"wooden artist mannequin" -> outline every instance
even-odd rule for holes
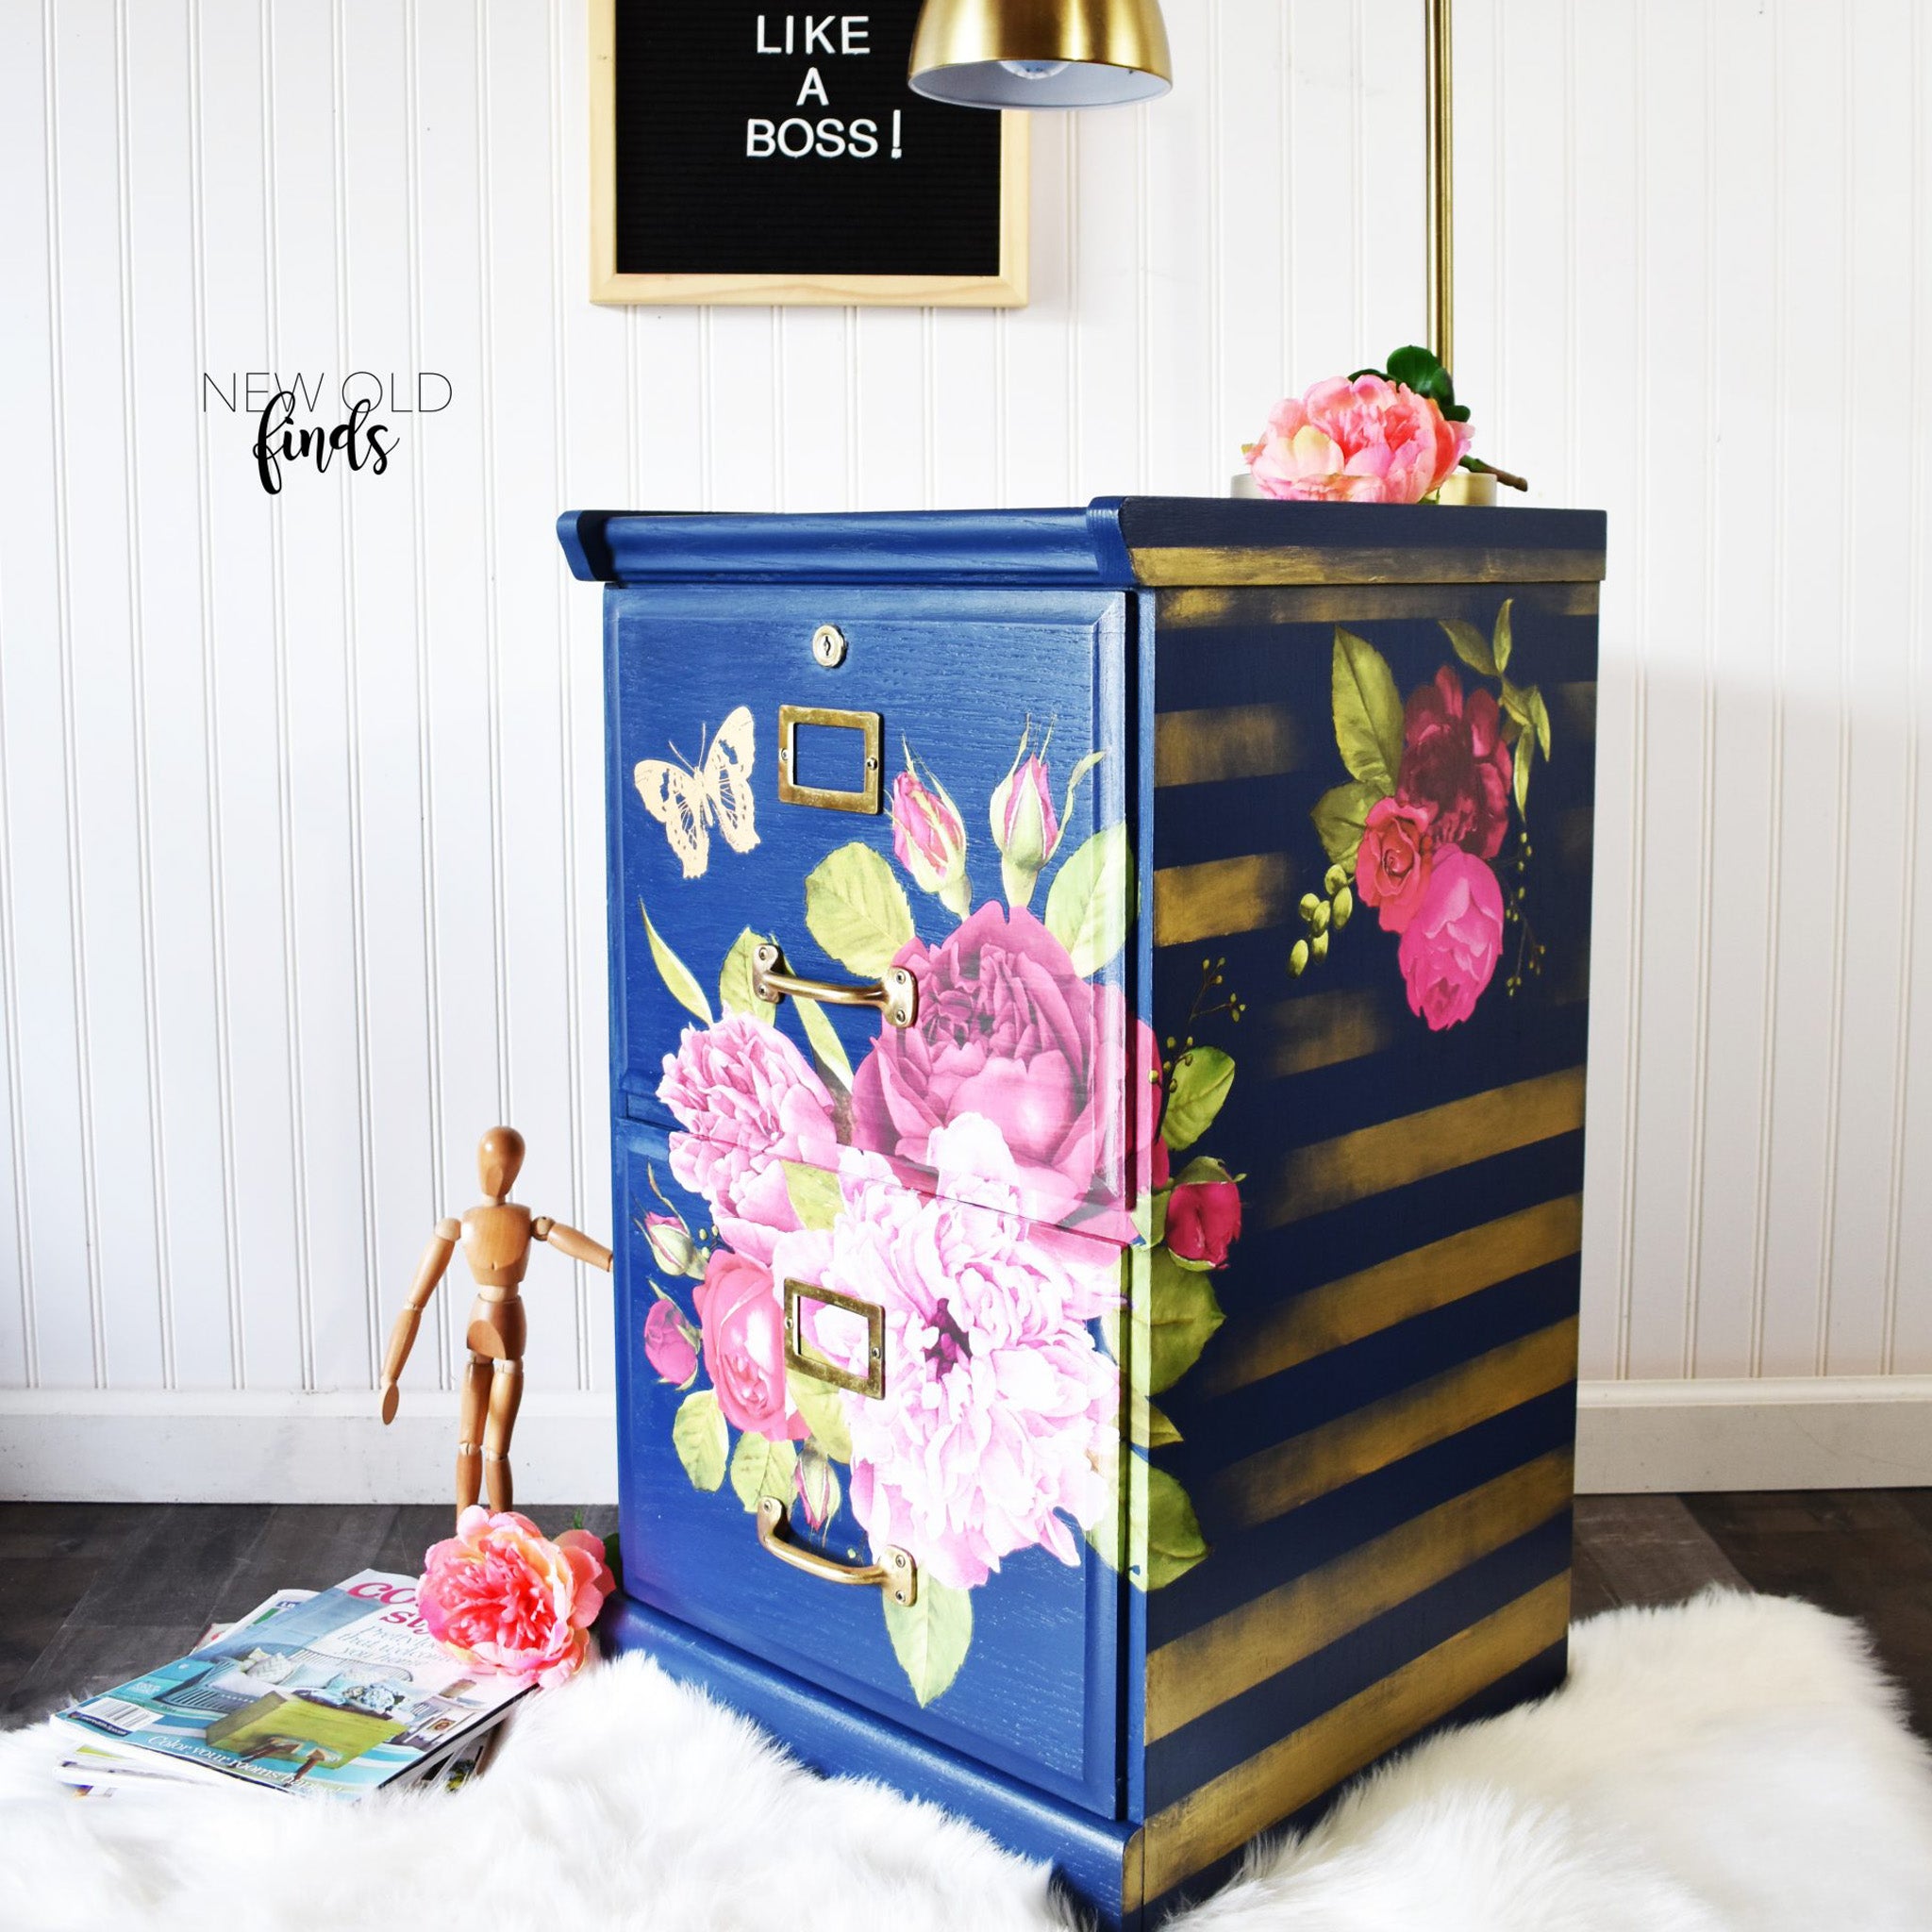
[[[525,1142],[513,1128],[498,1125],[482,1137],[477,1155],[479,1182],[488,1199],[456,1218],[440,1222],[417,1269],[407,1301],[390,1335],[380,1385],[382,1423],[389,1424],[398,1409],[398,1380],[416,1336],[423,1310],[441,1280],[459,1241],[478,1291],[469,1320],[457,1462],[457,1512],[476,1502],[487,1472],[490,1508],[498,1512],[513,1507],[509,1447],[521,1396],[526,1324],[519,1286],[525,1271],[532,1239],[549,1242],[568,1256],[609,1272],[612,1252],[574,1228],[507,1200],[523,1163]]]

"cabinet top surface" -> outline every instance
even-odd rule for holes
[[[1597,581],[1604,575],[1606,520],[1603,512],[1568,509],[1304,503],[1184,497],[1098,498],[1085,508],[788,514],[671,514],[588,510],[568,512],[558,520],[558,537],[576,577],[617,584],[746,580],[859,583],[1029,583],[1115,588],[1248,585]]]

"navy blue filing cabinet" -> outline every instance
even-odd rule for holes
[[[567,514],[559,534],[575,575],[605,589],[612,1087],[624,1581],[605,1633],[756,1717],[812,1765],[879,1777],[1046,1859],[1108,1924],[1149,1924],[1228,1874],[1241,1850],[1420,1730],[1543,1692],[1562,1679],[1568,1620],[1601,515],[1590,512],[1126,499],[1061,511],[824,516]]]

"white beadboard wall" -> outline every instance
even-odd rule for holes
[[[1032,305],[1023,311],[602,310],[586,301],[585,7],[562,0],[0,0],[0,1492],[342,1498],[444,1493],[460,1286],[419,1347],[398,1432],[368,1419],[385,1325],[434,1220],[472,1198],[475,1134],[504,1116],[529,1137],[524,1199],[608,1232],[597,594],[567,579],[550,527],[565,506],[800,508],[1052,503],[1124,491],[1217,492],[1276,393],[1374,357],[1423,329],[1422,6],[1391,0],[1166,0],[1180,86],[1159,104],[1036,124]],[[1467,0],[1457,9],[1457,374],[1486,451],[1532,475],[1540,501],[1608,508],[1586,1287],[1586,1479],[1597,1486],[1932,1479],[1932,902],[1924,548],[1932,502],[1932,20],[1909,0]],[[202,409],[202,372],[441,373],[451,407],[407,416],[388,475],[295,475],[273,502],[255,480],[249,418]],[[521,1460],[540,1498],[608,1494],[608,1283],[540,1254]]]

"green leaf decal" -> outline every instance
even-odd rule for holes
[[[807,926],[823,950],[849,971],[868,979],[877,979],[915,933],[909,904],[887,860],[871,847],[855,841],[837,849],[808,876],[806,883]]]
[[[1156,1250],[1149,1258],[1146,1390],[1156,1395],[1173,1386],[1190,1370],[1224,1319],[1208,1274],[1185,1267],[1166,1247]]]
[[[849,1091],[853,1076],[851,1063],[839,1035],[818,1001],[805,996],[794,996],[792,1001],[809,1043],[822,1070]]]
[[[1075,972],[1084,978],[1095,974],[1117,956],[1124,944],[1132,912],[1131,863],[1125,825],[1122,821],[1093,835],[1070,855],[1054,878],[1046,902],[1043,923],[1068,952]]]
[[[1352,778],[1380,788],[1378,796],[1392,792],[1400,766],[1404,737],[1402,703],[1390,666],[1373,645],[1339,625],[1335,633],[1330,676],[1337,743]]]
[[[640,908],[652,956],[667,990],[675,1000],[708,1026],[713,1017],[703,989],[695,977],[659,936],[651,921],[641,897]]]
[[[950,1687],[963,1663],[971,1644],[973,1618],[970,1591],[950,1588],[923,1574],[918,1578],[916,1601],[909,1607],[899,1605],[882,1591],[881,1597],[890,1640],[921,1707],[929,1706]]]
[[[1132,1409],[1133,1441],[1141,1447],[1157,1447],[1181,1441],[1181,1434],[1163,1411],[1145,1397],[1136,1394],[1133,1398]]]
[[[1512,788],[1519,813],[1526,820],[1526,802],[1535,745],[1534,737],[1527,731],[1519,736],[1513,748]]]
[[[850,1464],[852,1457],[852,1445],[840,1391],[826,1384],[796,1371],[788,1372],[788,1387],[794,1406],[805,1418],[814,1442],[828,1457]]]
[[[1164,1588],[1200,1562],[1209,1552],[1188,1493],[1173,1476],[1151,1465],[1146,1465],[1145,1541],[1147,1572],[1143,1589]]]
[[[1235,1062],[1226,1053],[1209,1046],[1198,1046],[1188,1049],[1174,1061],[1161,1129],[1162,1138],[1171,1152],[1180,1152],[1192,1145],[1211,1124],[1229,1092],[1235,1074]]]
[[[722,1011],[745,1014],[769,1024],[774,1021],[776,1009],[774,1004],[758,998],[752,989],[752,954],[768,938],[746,928],[734,942],[726,956],[721,972],[719,992]]]
[[[741,1435],[731,1457],[729,1472],[732,1487],[747,1512],[756,1512],[761,1495],[772,1495],[791,1506],[795,1499],[796,1451],[790,1441],[774,1442],[748,1430]]]
[[[1331,861],[1353,870],[1369,811],[1388,793],[1378,786],[1352,780],[1328,791],[1317,802],[1310,816]]]
[[[1491,653],[1496,674],[1500,675],[1507,670],[1513,647],[1512,608],[1513,599],[1504,599],[1495,621]]]
[[[1547,759],[1551,753],[1551,722],[1547,707],[1538,687],[1529,687],[1526,695],[1538,743],[1543,758]]]
[[[1474,625],[1462,620],[1441,620],[1441,625],[1448,636],[1457,657],[1473,670],[1485,676],[1494,676],[1500,672],[1491,643]]]
[[[707,1389],[691,1394],[680,1404],[672,1423],[673,1444],[694,1489],[715,1492],[722,1485],[730,1451],[729,1433],[715,1391]]]
[[[782,1160],[784,1179],[791,1204],[805,1230],[829,1231],[842,1208],[843,1202],[837,1177],[828,1171],[800,1162]]]

